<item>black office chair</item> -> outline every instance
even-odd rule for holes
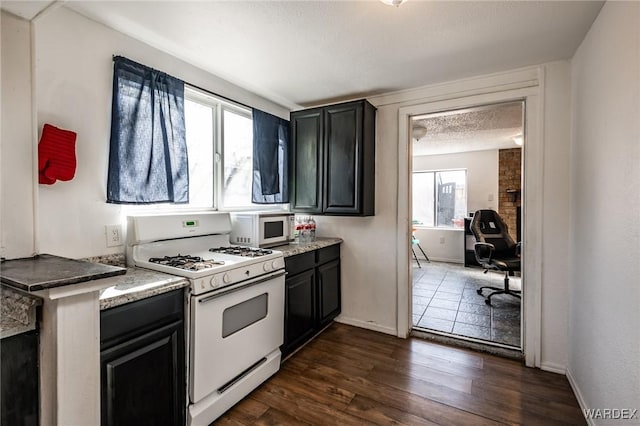
[[[521,299],[521,291],[509,289],[509,276],[521,270],[520,251],[520,243],[516,244],[508,233],[508,227],[495,210],[477,210],[470,224],[470,229],[477,241],[474,246],[476,260],[485,269],[484,273],[493,270],[504,271],[504,288],[489,286],[484,286],[477,290],[478,294],[483,295],[483,289],[495,290],[485,297],[485,303],[491,306],[491,297],[497,294],[507,294]]]

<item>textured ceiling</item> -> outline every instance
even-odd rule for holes
[[[516,147],[513,137],[523,135],[523,102],[511,102],[474,108],[417,116],[412,118],[413,150],[413,156],[447,154],[452,153]]]
[[[67,1],[64,6],[138,39],[291,109],[382,93],[570,58],[603,5],[598,1],[430,1],[410,0],[398,8],[388,6],[377,0],[359,1],[277,1]],[[33,2],[3,2],[2,7],[16,13],[33,6]],[[48,2],[34,2],[45,8]]]
[[[429,1],[411,0],[397,8],[385,5],[378,0],[350,1],[265,1],[62,1],[1,1],[2,8],[26,19],[32,19],[47,8],[66,7],[175,56],[292,110],[337,101],[363,97],[558,60],[571,58],[602,6],[602,1]],[[522,134],[522,113],[520,104],[434,115],[414,121],[414,156],[513,147],[513,136]]]

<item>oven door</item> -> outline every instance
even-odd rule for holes
[[[266,356],[280,347],[283,343],[284,315],[284,292],[285,270],[280,270],[243,283],[235,288],[227,288],[217,292],[194,296],[191,301],[190,396],[191,402],[195,403],[213,392],[222,393],[228,388],[266,360]]]

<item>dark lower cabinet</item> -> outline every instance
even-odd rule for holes
[[[286,279],[285,284],[285,316],[284,343],[282,350],[285,354],[313,336],[316,328],[316,286],[315,284],[316,278],[314,270],[310,269]]]
[[[338,315],[341,309],[340,254],[340,245],[336,245],[285,258],[285,268],[288,272],[288,276],[285,282],[285,310],[284,343],[281,347],[283,356],[288,355],[307,342]]]
[[[102,425],[165,425],[169,426],[185,424],[185,396],[186,392],[184,330],[182,289],[128,304],[102,312],[101,323],[101,411]]]
[[[341,305],[340,280],[340,260],[334,260],[317,268],[318,293],[319,297],[318,304],[319,309],[318,316],[318,320],[321,328],[330,322],[340,313]]]
[[[38,335],[37,331],[31,331],[2,339],[0,343],[0,425],[5,426],[37,426],[39,422],[39,388]]]

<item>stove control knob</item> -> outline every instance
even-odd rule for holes
[[[213,276],[210,281],[210,287],[212,288],[216,288],[217,286],[217,276]]]
[[[267,262],[266,261],[263,265],[263,269],[265,272],[269,272],[271,269],[271,265]]]
[[[282,259],[277,259],[272,261],[272,269],[276,270],[277,269],[284,267],[284,263]]]
[[[226,284],[230,283],[231,279],[232,278],[228,275],[230,274],[225,273],[223,277],[223,282]]]

